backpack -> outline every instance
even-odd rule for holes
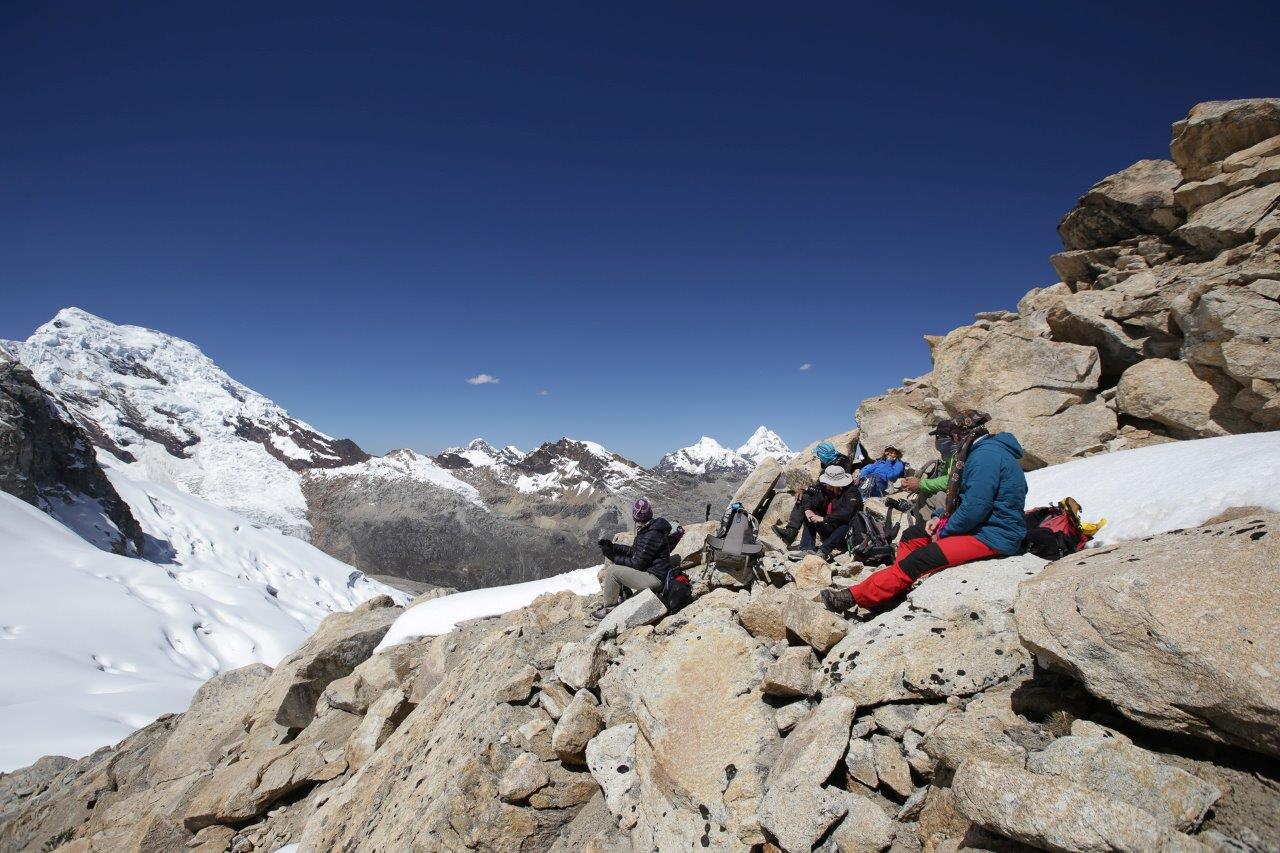
[[[692,601],[693,597],[690,579],[684,571],[676,565],[671,566],[668,570],[659,596],[669,613],[675,613],[682,609]]]
[[[1058,560],[1085,547],[1089,537],[1081,530],[1078,513],[1078,504],[1072,499],[1068,498],[1051,507],[1039,507],[1026,511],[1027,529],[1023,550],[1047,560]]]
[[[713,551],[720,551],[727,556],[744,556],[749,557],[759,555],[763,550],[763,544],[757,540],[759,522],[749,514],[740,502],[732,502],[722,517],[715,536],[706,538],[706,546]]]
[[[865,566],[874,567],[891,565],[896,560],[896,549],[895,540],[899,531],[900,523],[893,523],[893,513],[894,505],[886,501],[886,518],[882,521],[865,508],[855,514],[850,527],[850,542],[856,542],[851,549],[852,557]]]

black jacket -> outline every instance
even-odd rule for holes
[[[804,510],[810,510],[825,518],[819,527],[829,532],[850,521],[855,514],[862,508],[862,499],[856,487],[852,485],[844,488],[841,493],[833,497],[829,495],[820,483],[807,488],[801,499],[801,504]],[[827,511],[827,505],[831,503],[831,511]]]
[[[631,546],[620,544],[614,546],[611,561],[618,565],[648,571],[658,577],[665,580],[669,566],[670,553],[667,546],[668,540],[672,530],[670,523],[663,518],[656,518],[639,529]]]

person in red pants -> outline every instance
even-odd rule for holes
[[[954,439],[960,448],[948,488],[947,515],[910,528],[903,533],[894,565],[876,572],[854,587],[822,593],[823,603],[832,611],[843,612],[855,606],[871,610],[879,609],[901,598],[917,580],[937,571],[981,559],[1018,553],[1026,534],[1025,507],[1027,484],[1019,463],[1023,451],[1015,437],[1008,433],[989,434],[983,425],[990,418],[985,413],[968,410],[942,423],[931,433]]]

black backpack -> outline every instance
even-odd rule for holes
[[[682,609],[692,601],[693,597],[690,579],[678,565],[672,565],[667,571],[663,586],[659,596],[669,613],[675,613]]]

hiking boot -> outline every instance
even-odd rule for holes
[[[790,549],[787,553],[787,559],[791,561],[799,561],[808,555],[817,554],[817,550],[812,548],[806,549],[797,547]]]
[[[848,588],[842,588],[835,590],[828,589],[821,591],[821,600],[825,607],[830,611],[837,613],[844,613],[854,607],[855,603],[852,595]]]
[[[612,608],[602,606],[590,614],[592,618],[598,621],[603,619],[610,612]]]
[[[794,528],[777,523],[772,525],[773,532],[779,537],[785,546],[790,546],[794,541],[799,532],[798,528]]]

